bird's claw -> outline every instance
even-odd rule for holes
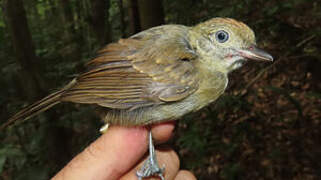
[[[150,161],[148,160],[147,160],[139,171],[136,172],[136,174],[138,178],[138,180],[143,180],[141,179],[153,176],[157,176],[161,178],[161,180],[165,180],[164,175],[163,177],[163,173],[165,169],[163,166],[163,168],[159,168],[158,164],[151,165]]]
[[[160,180],[165,180],[164,176],[163,175],[165,169],[164,167],[160,168],[158,164],[156,156],[155,151],[152,140],[152,135],[150,130],[149,135],[149,153],[150,153],[148,158],[144,163],[140,170],[136,172],[136,174],[138,178],[138,180],[143,180],[141,179],[153,176],[158,176],[162,179]]]

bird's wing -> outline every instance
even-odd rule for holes
[[[197,56],[190,47],[187,40],[182,37],[171,38],[159,36],[144,38],[144,35],[137,36],[127,39],[122,39],[115,43],[108,45],[98,53],[98,56],[88,63],[89,70],[78,77],[75,82],[62,96],[62,101],[69,101],[81,103],[92,103],[107,107],[121,109],[134,109],[138,107],[153,105],[180,100],[186,97],[197,90],[198,82],[196,74],[196,70],[191,61],[193,61]]]

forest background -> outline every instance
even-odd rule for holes
[[[193,25],[213,17],[231,17],[243,21],[253,28],[256,33],[259,46],[274,56],[275,63],[261,63],[249,62],[242,68],[230,74],[230,83],[225,94],[215,103],[195,114],[186,116],[178,122],[175,136],[168,144],[176,149],[181,159],[181,166],[194,172],[199,179],[316,179],[321,176],[321,69],[321,2],[306,0],[242,0],[174,0],[9,0],[0,0],[0,124],[5,122],[12,115],[24,106],[62,87],[84,69],[84,64],[94,56],[96,51],[108,43],[160,24],[176,24]],[[27,122],[10,128],[0,133],[0,179],[7,180],[39,180],[48,179],[63,167],[75,155],[100,135],[98,131],[101,123],[95,115],[95,109],[89,106],[64,103]]]

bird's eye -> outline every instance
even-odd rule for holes
[[[216,40],[220,43],[223,43],[227,41],[229,39],[229,35],[226,31],[222,30],[219,31],[218,30],[215,34],[215,36]]]

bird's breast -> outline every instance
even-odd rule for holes
[[[223,73],[219,71],[212,71],[214,72],[207,73],[201,77],[201,78],[198,90],[195,93],[197,100],[198,107],[197,110],[213,102],[221,95],[222,95],[225,90],[227,86],[228,81],[227,74]]]
[[[199,80],[199,86],[198,90],[186,98],[180,101],[170,103],[166,103],[149,109],[146,113],[147,118],[145,118],[146,122],[143,124],[148,124],[151,120],[153,123],[158,122],[162,122],[170,120],[175,120],[181,117],[190,112],[194,112],[215,101],[224,91],[227,85],[227,75],[223,73],[219,72],[211,73]]]

